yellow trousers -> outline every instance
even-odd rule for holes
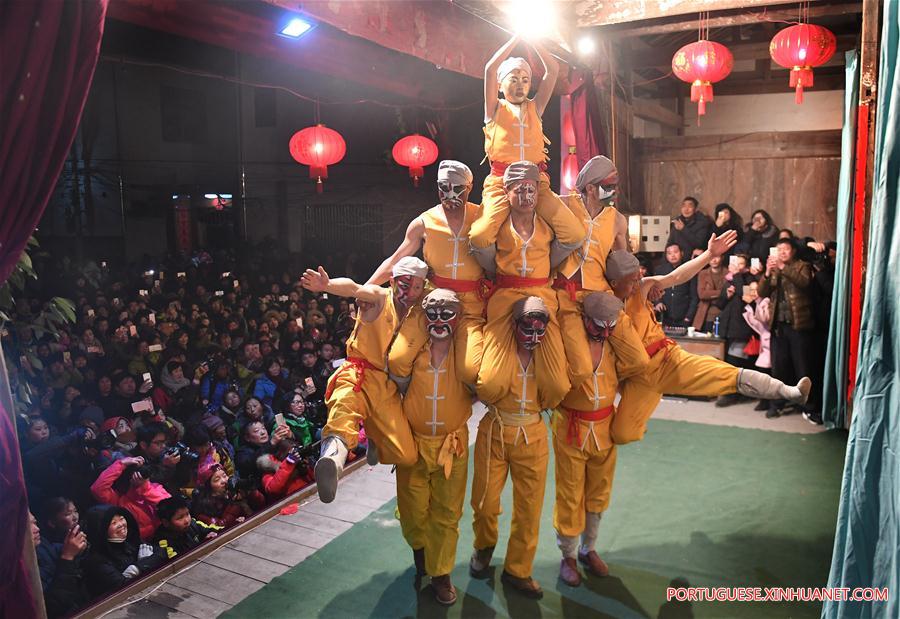
[[[585,528],[585,512],[601,513],[608,508],[612,487],[616,461],[616,449],[609,437],[609,425],[612,417],[593,423],[593,435],[590,422],[578,421],[580,443],[570,443],[568,439],[569,413],[557,410],[553,416],[553,442],[555,458],[556,500],[554,507],[554,527],[560,535],[571,537],[581,535]]]
[[[462,515],[467,481],[468,451],[468,429],[464,423],[459,431],[461,443],[465,451],[461,457],[454,457],[450,477],[446,478],[444,467],[437,464],[438,454],[445,437],[416,437],[419,455],[417,462],[411,466],[397,466],[397,503],[403,535],[412,550],[425,549],[426,574],[433,577],[449,574],[454,567],[459,533],[459,521]]]
[[[514,352],[516,348],[512,306],[522,297],[539,296],[547,306],[550,314],[550,320],[544,337],[534,353],[535,375],[538,379],[538,395],[543,408],[554,408],[571,389],[567,371],[567,359],[559,324],[557,320],[557,304],[556,291],[548,286],[523,288],[502,288],[495,291],[488,302],[487,321],[484,327],[484,347],[482,366],[490,367],[490,373],[505,377],[515,375],[518,370],[518,360]]]
[[[482,195],[482,212],[472,224],[469,234],[469,239],[472,246],[481,249],[493,245],[496,241],[500,228],[509,215],[509,203],[502,176],[491,174],[485,178]],[[541,172],[536,208],[536,212],[553,230],[558,238],[565,242],[570,242],[584,236],[584,230],[573,229],[567,220],[569,211],[558,195],[551,191],[548,174]]]
[[[501,512],[500,498],[508,474],[511,478],[513,486],[513,510],[511,527],[504,568],[511,575],[522,578],[530,577],[537,547],[546,480],[549,453],[546,424],[542,421],[521,427],[502,426],[489,413],[480,421],[475,446],[474,475],[471,500],[473,511],[474,548],[481,549],[496,546],[498,539],[498,517]]]
[[[568,375],[573,388],[577,388],[593,375],[593,366],[587,334],[582,319],[584,298],[593,291],[588,290],[576,291],[574,302],[566,290],[557,290],[558,311],[557,315],[561,330],[562,338],[568,365]]]
[[[322,436],[339,436],[350,451],[357,446],[360,423],[364,424],[367,437],[373,439],[378,447],[379,461],[384,464],[411,465],[417,461],[418,453],[411,429],[402,409],[400,397],[395,384],[390,380],[385,372],[367,368],[360,384],[360,371],[353,366],[338,369],[328,383],[332,391],[326,402],[329,413],[327,423],[323,429]],[[357,384],[361,385],[359,391],[353,390]]]
[[[646,373],[634,376],[620,384],[621,399],[611,426],[612,441],[619,445],[643,439],[646,428],[646,424],[659,402],[663,394],[711,397],[735,393],[737,389],[738,368],[712,357],[690,354],[677,345],[670,345],[667,349],[661,350],[652,358]]]

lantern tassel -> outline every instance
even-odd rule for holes
[[[803,104],[803,86],[802,82],[798,82],[795,91],[795,104]]]
[[[316,193],[318,194],[322,194],[324,185],[321,177],[318,177],[316,185]]]

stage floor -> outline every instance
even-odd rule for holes
[[[716,586],[805,587],[824,586],[829,570],[844,455],[845,434],[836,432],[805,434],[654,419],[644,441],[620,448],[611,508],[601,523],[598,550],[610,566],[611,575],[605,579],[587,578],[581,587],[571,588],[558,581],[559,555],[552,526],[553,486],[551,473],[544,504],[541,537],[533,575],[545,589],[544,599],[533,602],[505,589],[499,579],[509,527],[510,483],[505,491],[500,543],[493,558],[494,576],[487,581],[471,580],[466,570],[472,542],[471,508],[466,504],[453,579],[460,596],[456,605],[447,609],[436,604],[427,590],[417,596],[412,587],[412,557],[394,517],[395,499],[389,501],[241,601],[223,615],[230,618],[309,617],[339,618],[458,617],[819,617],[819,603],[665,603],[666,588],[675,581],[680,586]],[[342,492],[331,507],[356,500],[356,492]],[[276,540],[270,540],[273,554],[279,552]]]

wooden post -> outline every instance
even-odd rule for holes
[[[853,246],[851,258],[851,272],[850,335],[848,369],[848,428],[852,421],[853,403],[852,397],[855,386],[862,309],[865,299],[868,235],[872,200],[877,90],[877,72],[879,60],[879,42],[881,27],[880,0],[863,0],[859,101],[856,154],[856,181],[854,189],[854,213]]]

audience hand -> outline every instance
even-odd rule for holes
[[[140,544],[138,551],[138,559],[143,559],[152,556],[154,552],[153,547],[147,544]]]
[[[127,580],[130,580],[140,575],[140,571],[137,566],[132,564],[127,567],[122,573],[123,577]]]
[[[79,525],[75,525],[68,533],[64,541],[61,553],[61,558],[70,561],[82,553],[87,547],[87,538],[86,534],[82,532]]]
[[[673,220],[672,224],[675,229],[679,231],[683,230],[685,226],[683,221],[679,218],[677,218]]]

